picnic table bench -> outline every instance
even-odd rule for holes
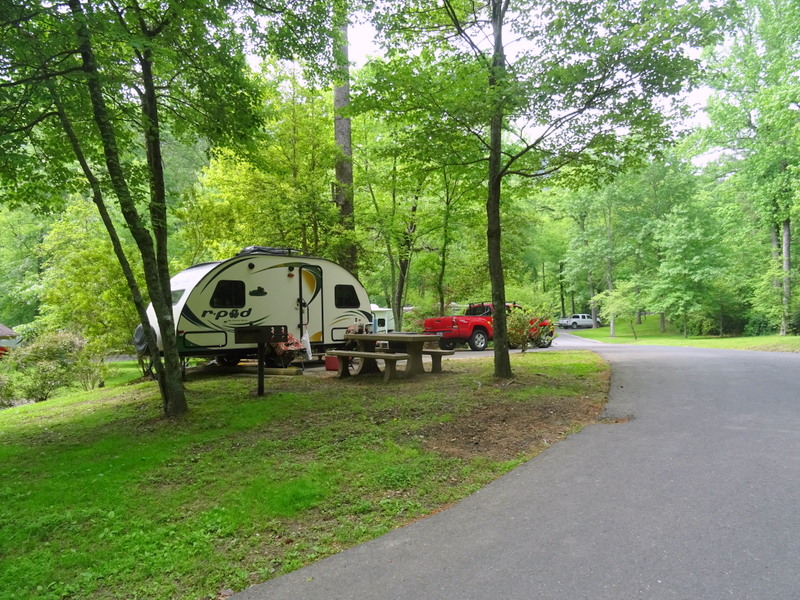
[[[422,353],[424,355],[430,356],[432,364],[431,373],[442,373],[442,357],[456,354],[454,350],[434,349],[427,349],[423,348]]]
[[[338,358],[337,376],[341,378],[350,376],[350,371],[349,369],[352,358],[361,358],[363,362],[358,372],[373,372],[377,370],[376,360],[384,360],[384,380],[388,381],[396,377],[396,365],[397,361],[411,359],[411,355],[406,353],[397,353],[382,351],[373,352],[354,350],[331,350],[326,352],[326,356],[334,356]]]

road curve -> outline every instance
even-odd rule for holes
[[[663,599],[800,599],[800,354],[594,344],[590,347],[611,363],[612,374],[608,416],[633,418],[629,423],[593,425],[566,439],[450,509],[292,573],[252,587],[233,597],[237,600],[325,599],[425,600],[448,599],[592,600]],[[569,348],[575,336],[563,335],[555,348]]]

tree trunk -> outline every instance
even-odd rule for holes
[[[91,42],[91,38],[85,15],[79,0],[69,0],[70,10],[76,22],[76,34],[94,119],[102,141],[107,171],[125,220],[141,254],[147,286],[158,320],[161,331],[165,361],[163,370],[157,358],[157,348],[153,349],[165,414],[169,416],[176,416],[187,411],[179,359],[175,342],[168,269],[161,273],[159,266],[166,267],[166,217],[161,218],[160,207],[151,205],[151,217],[158,241],[162,242],[157,251],[153,246],[153,242],[138,213],[125,176],[114,132],[105,103],[99,72]],[[149,122],[146,133],[148,144],[148,160],[160,159],[160,154],[156,153],[151,156],[151,145],[158,142],[158,138],[152,139],[152,128],[158,124],[157,120]],[[151,166],[151,192],[164,182],[159,163],[156,171]],[[155,104],[148,106],[148,102],[155,102],[154,95],[142,100],[146,122],[150,113],[155,110]],[[143,320],[145,331],[149,328],[149,321]],[[153,89],[145,92],[154,94]],[[161,182],[154,181],[160,176]]]
[[[607,289],[609,293],[613,293],[614,289],[613,274],[613,261],[609,255],[606,262],[606,275]],[[611,314],[609,322],[609,335],[612,339],[616,337],[616,324],[614,315]],[[609,241],[612,239],[610,225],[607,229]],[[593,325],[597,325],[596,319]],[[612,247],[610,243],[608,247]]]
[[[611,314],[609,321],[609,337],[614,338],[616,337],[616,322],[615,315]],[[608,291],[613,293],[614,287],[612,282],[609,278],[608,285]],[[595,323],[596,326],[596,320]]]
[[[607,289],[609,293],[613,293],[614,289],[614,234],[613,206],[607,203],[604,210],[605,217],[607,245],[606,268],[606,275]],[[613,314],[610,319],[610,337],[616,337],[616,324]],[[597,325],[597,320],[594,324]]]
[[[382,283],[382,288],[387,306],[392,307],[395,324],[399,331],[402,324],[402,307],[394,306],[393,297],[397,276],[397,270],[390,232],[391,227],[389,224],[394,220],[396,200],[396,157],[393,163],[393,173],[391,190],[392,202],[391,219],[385,218],[385,211],[382,211],[369,176],[370,166],[368,160],[365,164],[367,186],[379,226],[379,235],[384,241],[390,277],[389,285]]]
[[[446,306],[444,287],[444,281],[446,272],[447,260],[447,247],[448,241],[446,235],[440,254],[440,263],[436,286],[437,292],[438,316],[441,317],[445,315],[446,310]]]
[[[338,63],[338,72],[339,80],[334,89],[334,131],[335,141],[338,151],[335,166],[336,183],[334,187],[334,200],[340,210],[340,223],[344,231],[348,235],[344,247],[340,250],[339,263],[353,274],[357,274],[357,246],[355,237],[354,199],[352,153],[351,120],[343,115],[350,102],[350,76],[347,14],[336,16],[341,20],[340,33],[335,51]]]
[[[643,312],[641,309],[637,309],[636,314],[636,325],[642,325],[642,320]],[[635,289],[635,295],[637,299],[637,305],[639,304],[641,296],[641,289],[638,284]]]
[[[546,272],[546,263],[544,260],[542,263],[542,273],[541,277],[542,283],[542,290],[543,294],[547,294]]]
[[[487,202],[487,237],[488,263],[492,289],[494,341],[494,376],[500,378],[513,378],[510,361],[507,334],[505,287],[501,253],[501,225],[500,206],[502,183],[501,163],[502,159],[502,131],[504,116],[502,106],[498,104],[490,121],[490,137]],[[503,11],[501,0],[492,0],[492,21],[494,41],[492,62],[489,78],[489,87],[492,94],[505,76],[505,58],[502,40]]]
[[[444,284],[446,272],[447,260],[447,255],[450,239],[450,225],[451,203],[447,189],[447,183],[445,179],[446,194],[445,211],[443,219],[443,236],[442,245],[440,253],[440,262],[436,285],[438,304],[438,316],[444,316],[445,312],[445,295]]]
[[[168,249],[168,236],[166,195],[160,137],[160,124],[158,111],[156,87],[153,74],[150,50],[146,48],[141,55],[140,64],[142,68],[144,90],[142,103],[148,166],[150,177],[150,218],[155,240],[155,259],[158,282],[150,291],[151,300],[160,329],[164,359],[165,378],[159,381],[162,390],[165,415],[174,416],[187,412],[187,408],[183,385],[183,371],[177,347],[176,331],[172,306]]]
[[[791,226],[790,219],[786,218],[782,224],[782,313],[780,333],[781,337],[787,335],[790,320],[791,300]]]
[[[597,328],[597,307],[595,301],[593,300],[595,293],[594,282],[592,274],[590,272],[589,277],[588,285],[589,301],[590,311],[592,319],[592,328]]]
[[[402,330],[402,308],[404,304],[404,297],[407,278],[410,268],[410,264],[413,253],[414,239],[414,235],[416,227],[417,196],[415,198],[411,208],[410,220],[403,234],[402,244],[399,250],[399,271],[397,283],[394,293],[393,304],[395,308],[395,325],[398,330]]]

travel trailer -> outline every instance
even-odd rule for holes
[[[392,308],[382,308],[375,304],[371,304],[371,311],[373,315],[372,330],[375,333],[387,333],[395,331],[395,324],[393,312]]]
[[[235,257],[222,261],[195,265],[175,275],[171,280],[172,300],[179,352],[182,357],[204,356],[215,357],[220,364],[236,364],[243,358],[257,355],[257,344],[244,340],[241,327],[277,326],[288,333],[287,340],[268,344],[267,361],[274,366],[285,366],[297,356],[322,352],[327,348],[342,346],[346,343],[344,336],[348,330],[368,330],[373,318],[367,293],[356,277],[339,265],[325,259],[301,255],[297,250],[251,246],[243,250]],[[135,336],[137,349],[142,355],[148,353],[140,325]],[[153,305],[147,308],[150,322],[158,333]],[[160,350],[162,337],[157,333]]]

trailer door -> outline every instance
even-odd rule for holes
[[[323,288],[322,282],[323,278],[322,268],[317,265],[304,264],[300,268],[298,306],[300,310],[301,320],[299,326],[301,337],[305,329],[307,329],[310,341],[314,343],[324,342]]]

